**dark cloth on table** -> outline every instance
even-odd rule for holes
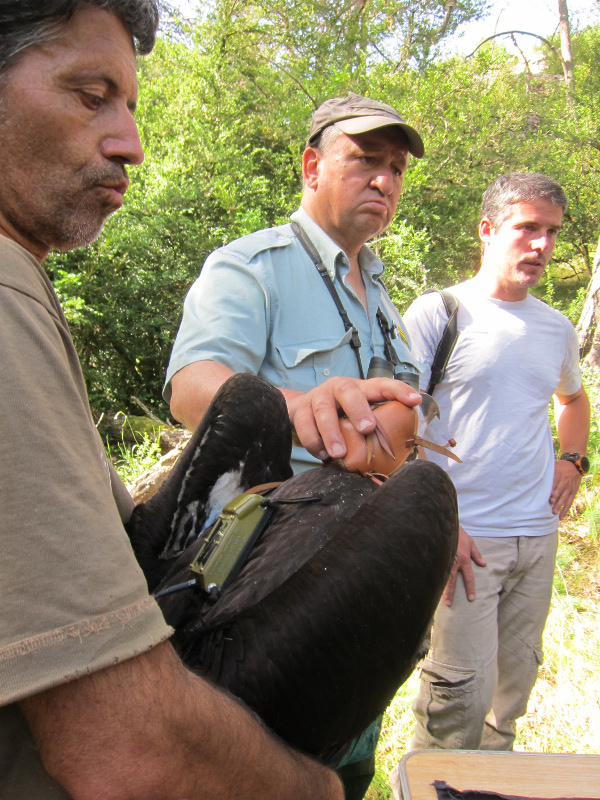
[[[444,781],[435,780],[432,784],[436,790],[438,800],[600,800],[600,798],[579,798],[575,797],[563,798],[537,798],[502,794],[490,791],[468,790],[460,791],[450,786]]]

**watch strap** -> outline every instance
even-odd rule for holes
[[[567,452],[560,455],[560,460],[571,461],[582,476],[589,472],[589,461],[586,456],[576,452]]]

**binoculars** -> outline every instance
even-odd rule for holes
[[[383,377],[392,378],[403,381],[419,392],[419,376],[417,373],[405,371],[401,372],[395,372],[393,363],[384,358],[373,356],[370,362],[367,374],[367,378]]]

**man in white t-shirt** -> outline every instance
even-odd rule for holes
[[[460,539],[455,565],[434,621],[431,649],[422,666],[419,694],[412,705],[417,725],[410,748],[512,750],[516,719],[525,712],[542,654],[542,634],[549,609],[559,521],[566,515],[589,465],[585,456],[589,431],[589,402],[581,381],[577,338],[572,324],[561,314],[530,294],[549,262],[567,203],[562,187],[540,173],[510,173],[495,180],[484,194],[479,231],[482,247],[482,265],[476,276],[450,289],[458,301],[458,339],[445,374],[435,391],[441,417],[430,426],[433,441],[455,438],[461,465],[435,453],[427,455],[446,469],[455,483],[459,499]],[[422,387],[428,385],[432,360],[448,318],[440,294],[433,292],[416,299],[404,317],[415,355],[423,363]],[[561,456],[556,461],[548,416],[548,404],[554,398]]]

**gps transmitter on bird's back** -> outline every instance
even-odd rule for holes
[[[207,536],[201,548],[190,566],[191,571],[198,575],[196,582],[199,588],[205,591],[210,597],[217,599],[223,590],[239,571],[258,537],[264,529],[273,511],[265,502],[265,498],[256,494],[242,494],[235,498],[224,507],[217,521]]]

